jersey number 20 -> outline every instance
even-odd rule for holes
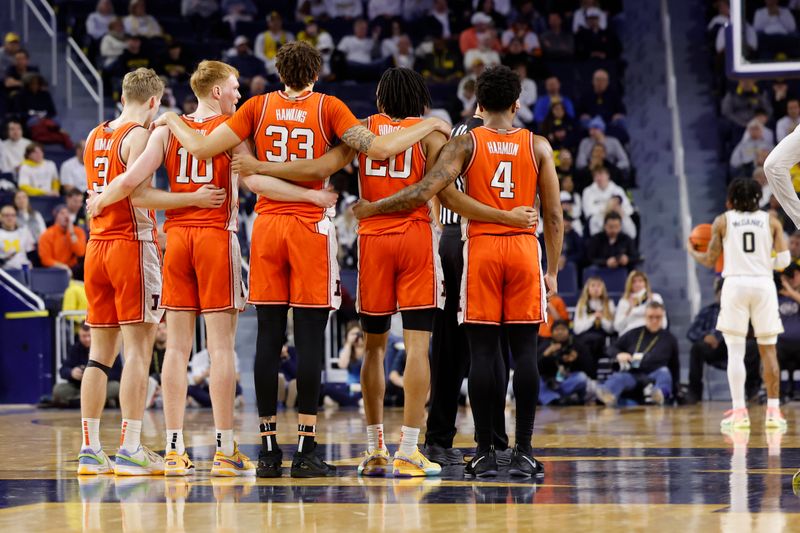
[[[409,177],[411,172],[412,156],[413,145],[407,149],[402,155],[402,164],[401,168],[397,169],[397,160],[400,154],[388,158],[388,165],[381,163],[377,166],[374,165],[375,161],[371,158],[367,156],[364,172],[366,176],[377,177],[386,177],[388,172],[388,177],[399,179],[405,179]]]

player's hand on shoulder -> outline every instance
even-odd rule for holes
[[[535,208],[528,206],[518,206],[510,211],[510,225],[521,228],[525,228],[525,229],[533,227],[538,221],[538,214]]]
[[[331,186],[326,189],[318,190],[309,190],[309,196],[312,203],[319,207],[326,208],[330,208],[336,205],[339,195]]]
[[[434,126],[434,131],[438,131],[445,135],[445,137],[449,139],[452,126],[443,120],[435,117],[432,117],[425,119],[432,122]]]
[[[362,199],[359,199],[353,206],[353,211],[356,218],[360,220],[360,219],[367,218],[375,214],[373,211],[373,203]]]
[[[87,216],[91,217],[95,217],[100,215],[102,211],[102,207],[99,201],[99,194],[95,191],[90,189],[87,191],[86,208],[86,212]]]
[[[152,122],[149,129],[152,131],[156,128],[163,126],[168,126],[168,116],[173,115],[178,116],[174,112],[168,111],[159,116],[157,119]]]
[[[258,174],[259,161],[252,155],[248,153],[235,153],[232,164],[232,170],[242,176],[248,176]]]
[[[212,185],[205,185],[193,193],[195,196],[195,206],[201,208],[217,208],[223,204],[227,195],[226,190]]]

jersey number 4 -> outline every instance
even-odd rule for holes
[[[213,179],[213,164],[212,159],[205,159],[205,171],[204,175],[199,175],[199,163],[197,159],[189,154],[185,148],[182,147],[177,151],[180,158],[180,168],[179,173],[176,177],[176,182],[180,184],[187,184],[190,182],[197,184],[205,184],[210,183]],[[190,166],[190,170],[186,168]],[[192,162],[189,164],[189,159]]]
[[[500,189],[499,196],[500,198],[509,199],[513,199],[515,195],[513,191],[515,185],[512,180],[512,161],[501,161],[498,166],[491,181],[490,185],[494,188]]]

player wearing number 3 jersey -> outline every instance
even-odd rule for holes
[[[733,406],[721,423],[722,431],[750,428],[750,421],[745,402],[745,341],[751,322],[764,368],[763,373],[768,399],[765,427],[785,431],[787,425],[779,409],[780,372],[776,352],[777,339],[783,328],[779,312],[777,293],[773,277],[773,269],[781,270],[789,265],[791,259],[780,223],[766,212],[758,210],[762,193],[760,185],[752,179],[735,179],[728,188],[728,211],[715,219],[707,252],[700,253],[689,244],[689,253],[704,266],[713,267],[720,254],[724,255],[723,283],[717,329],[722,332],[728,351],[728,377]]]

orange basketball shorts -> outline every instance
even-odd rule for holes
[[[334,224],[328,217],[316,223],[308,223],[292,215],[260,214],[254,224],[251,242],[249,297],[248,302],[257,305],[289,305],[295,307],[307,307],[337,309],[341,302],[341,284],[337,259],[337,243]]]
[[[540,250],[538,241],[534,235],[524,234],[507,236],[481,235],[468,239],[464,247],[464,269],[462,278],[459,323],[488,324],[492,325],[522,323],[540,323],[546,320],[546,296],[540,262]]]
[[[112,328],[127,324],[150,323],[160,323],[164,311],[159,308],[162,288],[161,269],[161,254],[157,244],[153,242],[116,239],[112,240],[103,240],[91,239],[87,245],[85,260],[85,287],[88,303],[88,324],[93,327],[107,327]]]
[[[243,310],[246,298],[241,275],[241,253],[236,233],[218,228],[179,226],[171,226],[167,232],[167,246],[164,261],[164,281],[162,307],[169,310],[182,311],[210,312],[223,311],[234,309]]]

